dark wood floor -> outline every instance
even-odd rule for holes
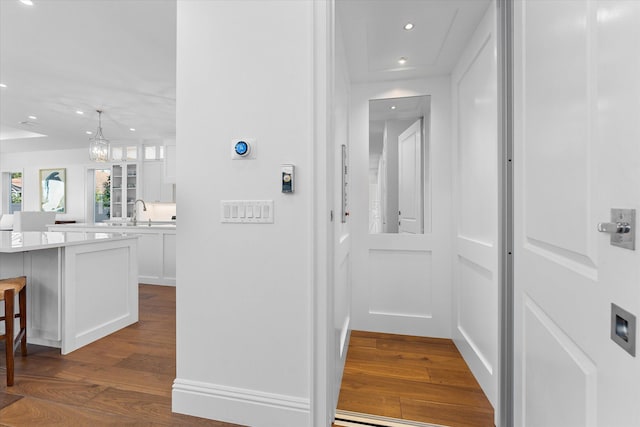
[[[454,427],[477,427],[494,426],[492,407],[455,346],[452,340],[352,331],[338,404],[339,410],[371,414],[393,418],[439,424]]]
[[[0,363],[0,426],[117,426],[126,425],[147,426],[199,426],[231,427],[230,424],[171,413],[171,388],[175,373],[175,287],[140,285],[140,322],[65,356],[61,356],[58,349],[29,345],[29,355],[23,358],[17,353],[14,386],[6,387],[4,348],[1,344]]]

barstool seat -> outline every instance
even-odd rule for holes
[[[4,301],[4,316],[0,317],[0,321],[4,321],[5,329],[4,335],[0,335],[0,340],[5,340],[6,356],[7,386],[12,386],[14,381],[14,353],[20,343],[22,356],[26,356],[27,352],[26,321],[27,316],[26,303],[26,276],[20,277],[0,280],[0,301]],[[14,338],[14,319],[19,318],[20,328],[18,333]],[[15,313],[14,305],[16,293],[19,297],[19,313]]]

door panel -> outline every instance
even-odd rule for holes
[[[514,368],[515,390],[515,426],[640,426],[637,398],[640,393],[640,363],[610,339],[611,302],[636,315],[640,314],[640,256],[638,252],[610,246],[608,235],[596,231],[597,222],[610,222],[610,208],[640,208],[640,82],[640,60],[637,43],[640,38],[640,1],[559,0],[533,1],[520,0],[515,3],[514,122],[514,189],[515,347]]]
[[[493,405],[496,414],[500,413],[498,394],[498,374],[499,370],[498,351],[498,288],[499,284],[498,189],[498,130],[496,34],[496,7],[493,3],[488,9],[462,54],[452,73],[453,115],[453,146],[454,210],[456,221],[452,235],[454,242],[453,269],[453,339],[487,397]]]

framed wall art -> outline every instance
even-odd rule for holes
[[[49,212],[66,213],[66,168],[58,168],[56,169],[42,169],[39,171],[40,191],[40,210],[42,211]]]

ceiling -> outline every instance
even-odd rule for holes
[[[336,0],[336,14],[343,38],[351,82],[358,83],[418,78],[450,74],[461,53],[480,21],[491,0]],[[410,22],[415,26],[407,32],[403,27]],[[403,66],[397,62],[402,56],[407,60]]]
[[[0,152],[8,152],[86,147],[90,136],[85,132],[97,129],[97,109],[103,109],[103,133],[113,144],[175,138],[176,68],[176,0],[33,0],[34,6],[23,5],[19,0],[0,0],[0,82],[8,87],[0,89]],[[489,4],[491,0],[336,0],[336,14],[343,38],[352,83],[417,78],[450,73],[458,57]],[[402,28],[408,21],[414,24],[414,30],[406,31]],[[399,65],[397,61],[402,56],[407,58],[407,64]]]
[[[88,147],[88,131],[96,132],[98,121],[97,109],[103,109],[102,122],[104,136],[115,144],[171,138],[175,137],[176,70],[176,0],[33,0],[33,6],[27,6],[16,0],[0,0],[0,81],[6,88],[0,87],[0,152]],[[82,116],[75,111],[84,111]]]

